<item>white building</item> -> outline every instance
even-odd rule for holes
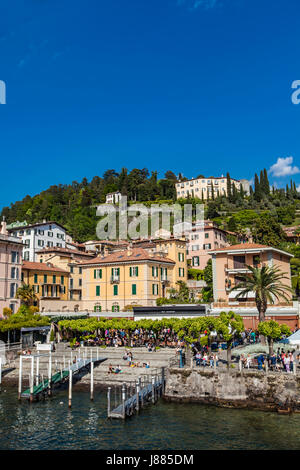
[[[202,199],[202,194],[204,199],[212,199],[212,190],[214,194],[214,197],[225,195],[227,195],[227,178],[223,176],[219,177],[204,178],[195,178],[185,181],[180,181],[175,185],[176,187],[177,198],[198,197],[196,198]],[[237,190],[240,191],[240,185],[242,185],[243,189],[247,195],[250,191],[250,186],[249,181],[244,179],[238,180],[231,178],[230,177],[231,185],[234,184]]]
[[[111,193],[108,193],[106,196],[106,203],[110,203],[115,204],[119,203],[121,200],[122,196],[121,192],[115,192]]]
[[[25,222],[18,222],[8,225],[7,229],[13,236],[21,238],[24,244],[22,256],[24,260],[33,262],[37,261],[36,256],[36,251],[49,247],[55,247],[66,248],[66,230],[63,226],[56,222],[50,221],[44,221],[41,223],[37,223],[29,225]]]

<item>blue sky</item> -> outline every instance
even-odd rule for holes
[[[161,177],[168,169],[192,178],[201,173],[207,176],[225,174],[228,170],[234,178],[252,178],[255,172],[265,167],[271,169],[270,180],[280,187],[293,178],[300,186],[300,106],[291,102],[291,83],[299,78],[300,1],[294,0],[102,0],[2,0],[0,4],[0,79],[6,83],[6,105],[0,105],[1,178],[0,207],[21,199],[28,194],[33,195],[53,184],[66,183],[103,174],[106,169],[146,167],[150,170],[158,170]]]

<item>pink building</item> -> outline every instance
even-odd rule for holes
[[[290,260],[293,255],[284,251],[269,246],[251,243],[245,243],[231,246],[226,248],[218,248],[211,251],[212,261],[214,307],[240,306],[249,307],[255,307],[255,292],[249,292],[245,298],[236,299],[239,290],[235,290],[231,292],[231,288],[238,285],[243,279],[244,274],[250,272],[247,266],[258,267],[267,266],[279,268],[281,272],[285,275],[287,279],[282,279],[282,283],[291,288],[291,283]],[[290,298],[290,302],[274,299],[274,306],[283,306],[290,305],[292,298],[291,294],[287,290],[286,295]]]
[[[6,229],[6,224],[4,220],[1,225],[0,238],[0,319],[3,315],[3,308],[6,307],[11,308],[14,314],[20,306],[20,300],[15,298],[16,292],[21,283],[22,250],[23,246],[22,239],[9,235]]]
[[[227,232],[221,229],[212,221],[207,220],[202,224],[193,226],[192,230],[188,231],[186,235],[188,241],[187,250],[187,259],[190,266],[199,269],[204,269],[206,266],[208,261],[211,257],[209,251],[213,249],[224,248],[230,245],[227,240]]]

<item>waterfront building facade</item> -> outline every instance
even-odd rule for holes
[[[17,236],[21,238],[24,244],[22,256],[25,261],[33,262],[37,261],[36,255],[37,251],[47,247],[58,247],[65,248],[66,244],[66,230],[63,226],[56,222],[50,221],[43,221],[42,223],[28,224],[25,222],[17,222],[8,226],[8,230],[13,236]]]
[[[291,288],[291,283],[290,260],[293,255],[284,251],[264,245],[257,244],[245,243],[224,248],[220,248],[210,251],[212,258],[213,288],[214,306],[218,307],[237,306],[255,306],[255,292],[248,293],[247,297],[237,300],[236,297],[239,291],[235,290],[231,292],[232,287],[236,286],[242,279],[245,273],[250,272],[247,266],[261,267],[264,266],[277,266],[288,279],[282,279],[282,283]],[[274,300],[274,306],[287,305],[287,302]],[[291,295],[288,291],[286,295],[292,299]]]
[[[12,313],[16,313],[20,305],[20,300],[15,298],[17,290],[21,283],[22,257],[22,252],[23,244],[20,238],[10,235],[7,230],[5,221],[3,221],[1,226],[0,237],[0,318],[2,318],[4,308],[11,308]]]
[[[189,180],[185,181],[179,181],[175,184],[176,188],[177,199],[182,198],[193,197],[205,200],[209,199],[216,198],[218,195],[223,196],[227,195],[227,178],[223,176],[219,177],[213,177],[207,178],[203,177],[193,178]],[[239,193],[241,185],[246,194],[249,194],[250,190],[250,185],[249,181],[244,179],[238,180],[230,178],[231,187],[233,183]]]
[[[176,276],[174,272],[175,262],[171,259],[157,253],[149,252],[145,249],[128,247],[126,250],[114,252],[105,256],[100,256],[91,260],[83,262],[79,265],[83,267],[83,299],[82,304],[83,310],[94,311],[94,312],[109,311],[117,312],[135,305],[156,305],[156,298],[167,296],[167,289],[170,287],[175,287],[175,282]]]
[[[69,272],[50,263],[33,262],[23,261],[22,268],[22,282],[34,287],[34,289],[37,299],[38,300],[34,303],[39,306],[39,301],[44,299],[51,300],[67,300],[69,293],[68,282],[69,276]]]
[[[90,253],[87,253],[73,249],[61,248],[47,248],[37,252],[38,261],[42,263],[50,263],[57,267],[61,268],[69,273],[68,286],[68,300],[73,300],[80,301],[82,298],[82,267],[77,264],[81,262],[92,259],[94,255]]]

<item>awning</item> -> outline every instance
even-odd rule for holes
[[[44,331],[47,332],[49,331],[51,327],[49,326],[41,326],[39,327],[25,327],[21,328],[21,332],[40,331]]]
[[[243,291],[241,290],[235,290],[229,293],[229,299],[235,299],[237,295],[241,292]],[[251,291],[247,293],[248,294],[241,297],[240,298],[240,299],[255,298],[255,292]],[[237,300],[239,300],[238,298]]]

